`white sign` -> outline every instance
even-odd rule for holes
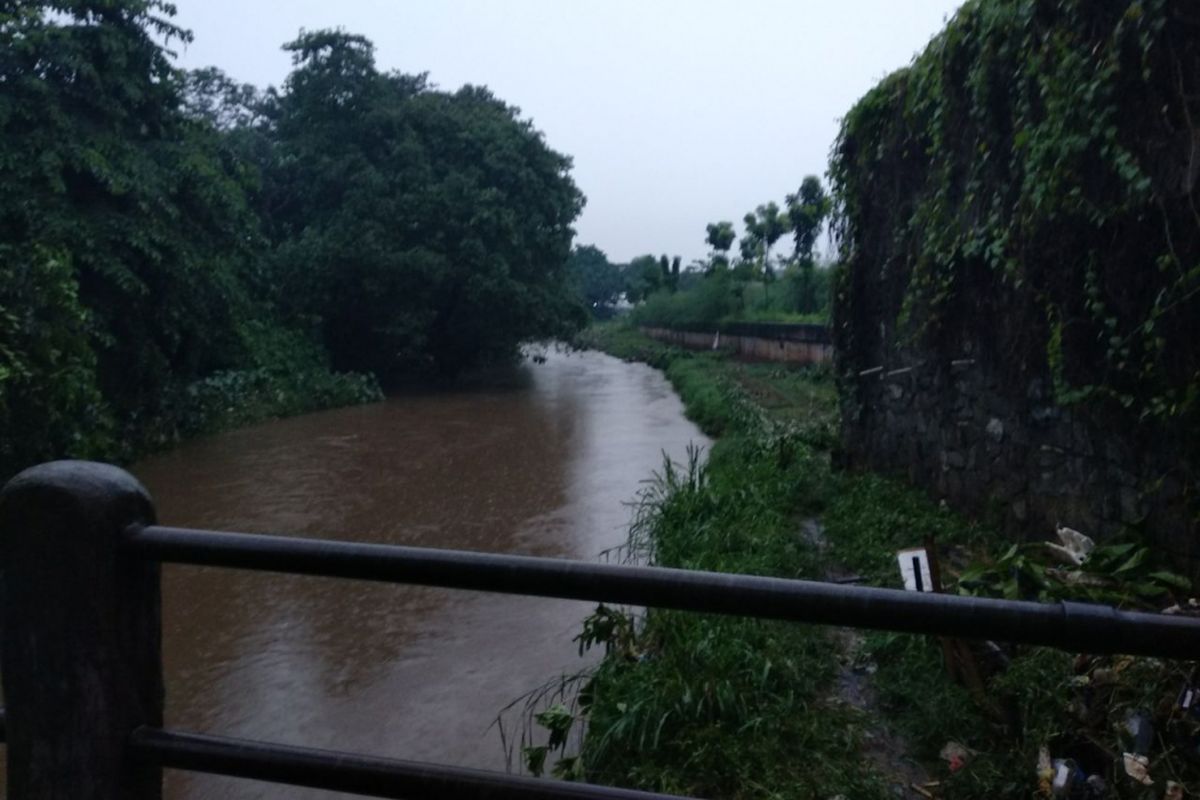
[[[906,590],[911,591],[932,592],[934,588],[930,571],[928,555],[924,547],[897,552],[897,560]]]

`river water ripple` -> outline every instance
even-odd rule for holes
[[[666,454],[680,462],[689,444],[707,446],[708,440],[683,416],[680,402],[659,372],[596,353],[550,353],[545,364],[524,364],[503,387],[393,397],[382,403],[277,421],[200,440],[143,462],[132,469],[154,495],[162,524],[591,560],[623,541],[632,510],[627,504]],[[168,725],[181,729],[461,766],[504,769],[505,760],[493,719],[504,705],[545,680],[584,666],[571,640],[592,606],[584,603],[170,565],[164,569],[164,643]],[[168,773],[167,796],[173,800],[334,797],[327,793],[184,773]]]

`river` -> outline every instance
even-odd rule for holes
[[[276,421],[192,442],[132,468],[154,496],[163,524],[592,560],[623,541],[640,482],[661,466],[663,453],[682,461],[689,444],[708,446],[660,372],[596,353],[548,353],[545,364],[525,363],[499,386],[399,396],[381,403]],[[164,648],[168,724],[174,728],[463,766],[505,769],[505,755],[492,721],[503,706],[546,680],[583,667],[572,640],[592,604],[170,565],[164,571]],[[167,773],[167,796],[173,800],[333,797],[327,793],[184,773]]]

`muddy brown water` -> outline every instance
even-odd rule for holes
[[[525,364],[501,387],[394,397],[382,403],[277,421],[197,441],[132,468],[154,496],[163,524],[592,560],[623,541],[639,485],[669,456],[682,461],[690,444],[707,446],[660,372],[595,353],[550,353],[545,364]],[[498,731],[489,727],[503,705],[546,680],[584,666],[572,640],[592,604],[170,565],[164,571],[164,649],[168,725],[180,729],[502,771],[506,765]],[[230,798],[329,798],[334,794],[170,771],[166,795],[174,800]]]

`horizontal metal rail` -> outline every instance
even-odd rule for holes
[[[156,766],[385,798],[432,798],[450,800],[682,800],[674,796],[632,790],[537,779],[486,771],[424,764],[331,751],[140,727],[132,735],[130,745],[134,757]]]
[[[169,562],[625,604],[830,625],[1042,645],[1080,653],[1106,654],[1117,653],[1186,659],[1200,659],[1200,620],[1168,615],[1121,611],[1110,607],[1070,602],[1044,603],[977,598],[674,569],[608,565],[578,561],[299,538],[149,526],[129,528],[123,545],[146,558]]]

